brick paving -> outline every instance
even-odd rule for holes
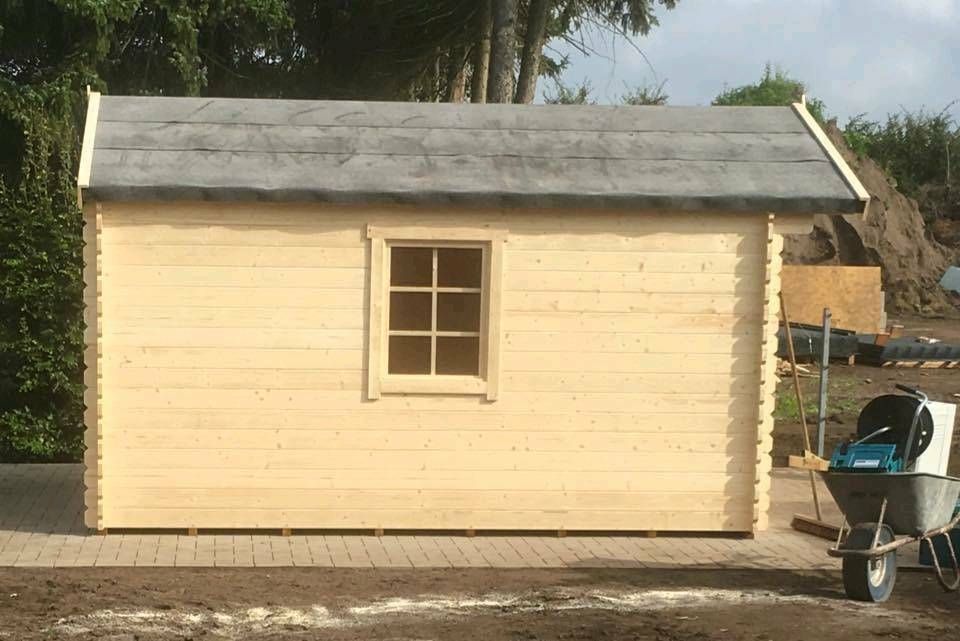
[[[284,536],[264,533],[210,534],[95,534],[83,527],[82,468],[76,465],[0,465],[0,566],[86,567],[93,566],[261,566],[265,567],[294,566],[388,568],[483,567],[523,568],[576,567],[795,569],[836,569],[839,562],[826,556],[827,541],[790,530],[789,521],[794,512],[812,513],[807,474],[792,470],[774,471],[771,528],[754,539],[662,535],[656,538],[624,536],[534,536],[514,534],[469,537],[442,535],[397,536],[387,532],[385,536],[322,534]],[[829,517],[837,514],[824,487]]]

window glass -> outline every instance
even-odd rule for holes
[[[481,311],[480,298],[480,293],[440,293],[437,298],[437,331],[460,331],[479,332]]]
[[[390,292],[389,325],[389,330],[413,330],[430,331],[432,323],[432,294],[428,292]]]
[[[418,286],[431,287],[433,280],[432,276],[433,264],[433,248],[425,247],[391,247],[390,284],[394,286]]]
[[[453,248],[438,248],[438,286],[443,287],[464,287],[477,288],[481,287],[482,275],[483,253],[481,249]]]
[[[390,336],[389,340],[388,361],[388,374],[430,374],[431,368],[431,338],[427,336]]]
[[[441,337],[437,337],[436,352],[436,373],[443,375],[479,375],[479,337]]]

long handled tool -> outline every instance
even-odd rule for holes
[[[791,367],[795,392],[797,399],[804,440],[805,454],[803,458],[807,458],[807,453],[811,452],[811,443],[809,431],[807,424],[802,392],[797,368],[797,364],[788,314],[782,291],[780,297],[781,310],[784,320],[789,360]],[[809,472],[816,520],[822,522],[822,516],[815,474],[812,468]]]

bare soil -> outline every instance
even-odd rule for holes
[[[139,568],[31,569],[1,568],[0,573],[0,638],[20,641],[106,639],[114,641],[150,641],[242,639],[298,640],[443,639],[490,641],[503,639],[720,640],[872,640],[886,638],[920,641],[948,639],[960,613],[960,595],[943,593],[928,574],[902,572],[893,598],[884,605],[865,605],[843,599],[839,574],[746,571],[572,570],[370,570],[282,568],[272,569],[151,569]]]
[[[871,200],[866,215],[854,214],[840,216],[820,215],[814,217],[814,230],[808,235],[789,235],[785,237],[784,261],[788,264],[872,265],[881,267],[888,311],[913,314],[958,313],[957,303],[937,284],[945,269],[958,258],[958,244],[944,245],[938,239],[950,242],[955,238],[955,228],[947,221],[928,229],[916,201],[901,194],[883,169],[870,158],[860,157],[848,148],[835,122],[826,126],[826,133],[871,195]]]

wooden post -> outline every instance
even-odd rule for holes
[[[793,379],[795,392],[797,399],[804,440],[805,451],[811,451],[811,442],[805,414],[805,410],[798,372],[788,314],[784,298],[781,291],[780,296],[781,310],[783,315],[789,356]],[[822,518],[821,509],[816,482],[815,474],[812,469],[809,473],[816,518],[819,522]]]

